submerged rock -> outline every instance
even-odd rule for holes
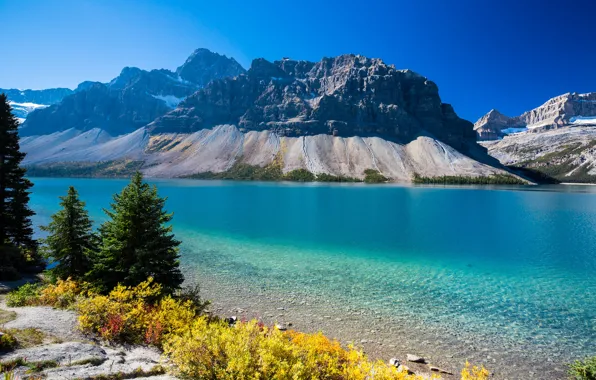
[[[425,358],[415,355],[411,354],[407,354],[406,359],[410,362],[426,364],[427,362]]]

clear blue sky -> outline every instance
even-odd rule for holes
[[[512,116],[539,105],[550,97],[567,92],[596,92],[596,0],[408,0],[358,0],[229,1],[223,0],[0,0],[0,26],[2,33],[2,53],[0,57],[0,88],[25,88],[74,87],[83,80],[107,81],[117,76],[123,66],[175,69],[195,48],[203,47],[234,57],[246,68],[257,56],[272,60],[286,56],[296,59],[318,60],[322,57],[351,53],[381,58],[399,68],[409,68],[426,76],[438,84],[443,101],[453,104],[458,115],[473,121],[493,107]]]

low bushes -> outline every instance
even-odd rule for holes
[[[384,183],[388,181],[389,181],[389,179],[382,175],[378,170],[371,169],[367,169],[364,171],[365,177],[364,182],[367,183]]]
[[[526,182],[512,175],[506,174],[494,174],[487,176],[446,176],[424,177],[416,173],[415,172],[412,178],[412,183],[417,184],[434,184],[457,185],[526,185]]]
[[[596,356],[588,358],[583,361],[576,361],[569,366],[569,374],[572,379],[577,380],[596,380]]]
[[[151,278],[135,287],[125,287],[120,285],[115,288],[107,295],[98,295],[90,294],[88,298],[82,299],[77,305],[77,310],[80,314],[79,323],[83,332],[97,334],[105,340],[138,344],[144,343],[160,346],[164,338],[170,334],[179,333],[194,320],[197,315],[197,308],[192,300],[175,299],[170,295],[162,296],[161,285],[154,283]]]
[[[11,334],[7,332],[4,332],[0,337],[0,352],[11,351],[15,349],[18,345],[17,339]]]
[[[205,317],[198,318],[181,335],[173,335],[164,343],[164,351],[176,368],[179,375],[195,378],[208,379],[250,379],[254,378],[269,379],[372,379],[418,380],[423,377],[408,374],[381,361],[373,362],[368,360],[362,352],[351,347],[345,349],[336,341],[330,340],[321,334],[305,334],[292,331],[286,332],[264,326],[255,321],[237,323],[232,329],[224,322],[209,322]]]
[[[32,306],[38,304],[39,297],[40,285],[36,283],[28,283],[21,286],[17,289],[9,293],[6,298],[7,306],[12,307]]]
[[[370,361],[363,352],[351,346],[345,348],[337,341],[329,339],[322,334],[308,334],[292,331],[281,331],[254,320],[247,322],[238,322],[231,326],[226,322],[201,314],[207,304],[198,297],[198,289],[177,292],[173,295],[164,294],[162,286],[150,279],[134,287],[118,286],[105,296],[86,289],[88,285],[68,280],[42,286],[26,285],[24,290],[19,289],[10,296],[13,302],[25,305],[49,305],[59,307],[74,307],[79,315],[79,324],[82,331],[114,343],[147,344],[161,348],[173,366],[172,370],[182,377],[209,379],[300,379],[361,380],[367,379],[384,380],[419,380],[423,378],[400,370],[382,361]],[[462,372],[462,380],[488,380],[488,371],[482,367],[471,367],[468,363]]]
[[[54,284],[50,284],[28,283],[11,292],[7,296],[7,305],[11,307],[34,306],[50,306],[60,308],[67,308],[71,306],[75,303],[78,296],[83,293],[86,284],[80,285],[76,282],[69,279],[65,280],[59,280]]]

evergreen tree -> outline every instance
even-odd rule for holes
[[[34,257],[36,250],[36,243],[33,237],[31,218],[34,214],[28,205],[30,189],[33,185],[25,176],[26,170],[20,166],[25,156],[20,150],[18,132],[18,122],[12,113],[5,94],[0,94],[0,244],[3,257],[15,248],[19,249],[30,257]],[[24,265],[25,260],[23,255],[20,265]]]
[[[50,225],[41,227],[41,229],[50,233],[44,241],[47,247],[47,256],[58,263],[52,270],[58,278],[67,279],[65,278],[81,279],[90,269],[89,255],[96,249],[96,238],[92,230],[92,223],[85,208],[85,203],[79,199],[78,192],[71,185],[66,196],[61,197],[61,210],[54,214]]]
[[[180,287],[183,277],[179,267],[178,242],[172,233],[172,226],[166,224],[172,220],[172,214],[163,211],[166,199],[159,197],[155,186],[150,186],[144,182],[141,174],[137,172],[120,194],[116,194],[110,210],[104,210],[110,219],[100,226],[100,247],[97,255],[93,260],[94,266],[90,275],[91,281],[99,285],[103,291],[109,291],[119,283],[129,286],[145,281],[149,276],[162,285],[165,292],[171,293]]]

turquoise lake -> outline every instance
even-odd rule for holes
[[[181,180],[156,180],[160,195],[168,197],[167,209],[174,212],[174,232],[183,243],[181,251],[185,271],[204,273],[281,293],[288,290],[314,294],[350,308],[360,308],[408,321],[457,335],[462,343],[472,335],[494,344],[531,352],[533,363],[540,363],[542,357],[558,363],[596,353],[596,186],[504,188],[456,188],[230,182]],[[121,180],[35,178],[32,199],[36,225],[47,223],[69,185],[76,186],[94,219],[99,222],[105,219],[102,208],[108,207],[113,193],[120,191],[127,181]]]

